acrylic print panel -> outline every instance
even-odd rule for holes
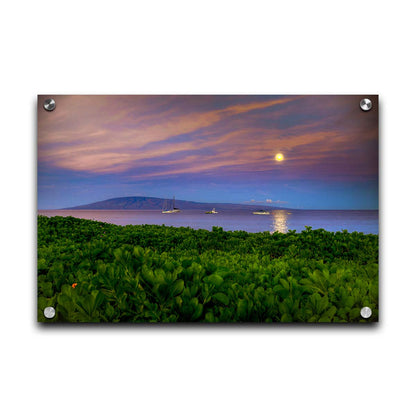
[[[149,323],[202,322],[206,323],[357,322],[367,323],[378,321],[378,97],[365,95],[301,96],[208,95],[204,96],[54,96],[38,96],[38,320],[44,322],[112,322]]]

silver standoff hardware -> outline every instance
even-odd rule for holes
[[[50,98],[45,100],[43,106],[46,111],[53,111],[55,109],[56,105],[55,100]]]
[[[372,312],[371,308],[367,307],[363,307],[360,312],[360,313],[363,318],[368,319],[370,316],[371,318]]]
[[[44,316],[49,319],[52,319],[55,315],[55,309],[52,307],[46,307],[44,310]]]
[[[363,111],[367,111],[371,110],[372,106],[372,103],[370,99],[366,98],[365,98],[360,101],[360,107]]]

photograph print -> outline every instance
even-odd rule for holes
[[[37,204],[37,320],[46,323],[345,323],[372,323],[378,321],[379,183],[378,95],[39,95],[38,99]]]

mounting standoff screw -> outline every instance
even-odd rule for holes
[[[370,99],[366,98],[365,98],[360,101],[360,107],[363,111],[367,111],[371,110],[372,106],[372,103]]]
[[[55,109],[56,105],[55,100],[50,98],[45,100],[43,106],[45,110],[49,111],[53,111]]]
[[[44,316],[49,319],[52,319],[55,315],[55,309],[52,307],[46,307],[44,310]]]
[[[371,317],[372,313],[372,312],[371,308],[367,307],[363,307],[360,312],[361,316],[366,319],[370,317]]]

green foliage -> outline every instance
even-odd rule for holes
[[[46,322],[313,322],[373,322],[378,320],[378,236],[343,232],[332,233],[324,230],[313,230],[309,227],[301,233],[248,233],[243,231],[227,232],[216,226],[212,231],[149,225],[125,227],[70,217],[47,217],[38,216],[38,320]],[[49,321],[42,315],[45,306],[55,306],[56,316]],[[360,317],[360,308],[367,305],[374,311],[370,319],[365,320]]]

